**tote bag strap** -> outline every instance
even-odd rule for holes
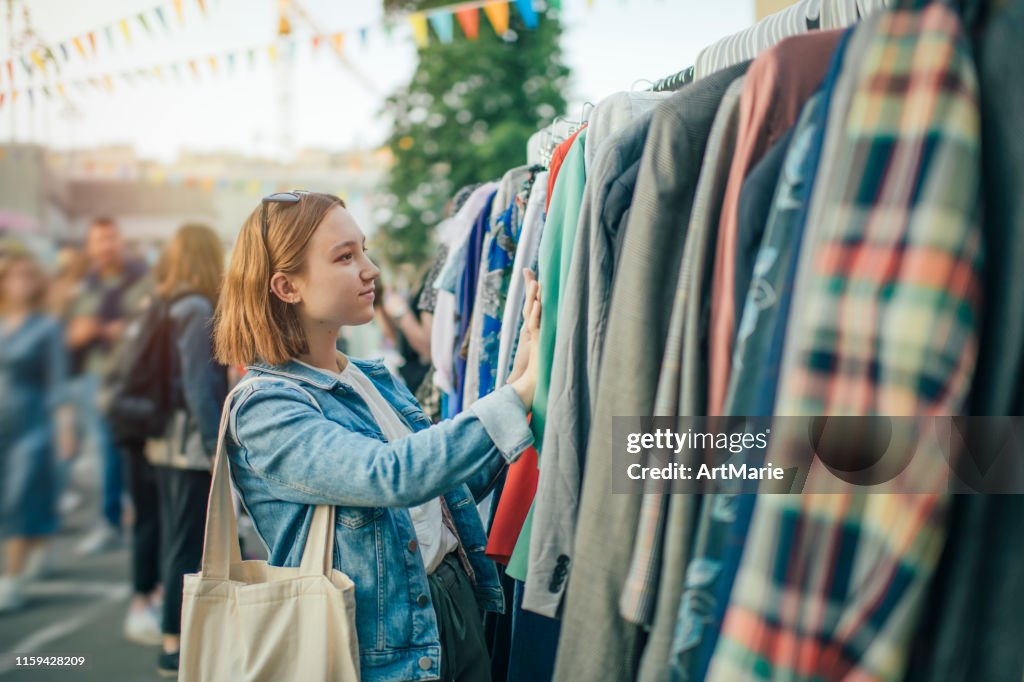
[[[227,580],[229,576],[231,565],[242,561],[237,528],[237,521],[231,495],[230,473],[225,440],[234,398],[239,391],[254,382],[285,382],[302,392],[322,414],[320,406],[308,392],[296,383],[283,378],[251,377],[240,382],[227,396],[223,405],[219,429],[217,450],[214,460],[206,523],[201,570],[204,577]],[[302,557],[302,574],[327,574],[332,567],[334,536],[333,531],[334,507],[330,505],[320,505],[316,508]]]

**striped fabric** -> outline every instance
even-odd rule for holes
[[[855,92],[847,115],[830,119],[822,162],[808,220],[808,239],[802,252],[777,414],[956,414],[962,411],[976,361],[981,259],[978,218],[979,126],[977,82],[968,47],[958,16],[942,5],[931,5],[919,12],[889,12],[865,21],[852,40],[867,42],[863,59],[847,59],[846,68],[856,70]],[[762,495],[707,679],[736,680],[902,680],[907,651],[944,542],[945,494]]]

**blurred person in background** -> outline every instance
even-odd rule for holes
[[[92,554],[115,546],[121,539],[123,479],[121,455],[96,404],[102,380],[110,367],[112,352],[123,330],[126,312],[132,310],[145,293],[148,284],[145,264],[125,258],[122,234],[112,218],[96,218],[89,226],[86,238],[86,251],[89,261],[89,270],[80,293],[71,307],[67,332],[67,342],[73,356],[78,356],[85,376],[80,387],[84,398],[82,406],[89,410],[100,461],[102,489],[101,505],[102,521],[82,542],[78,549],[81,554]]]
[[[222,405],[227,393],[227,368],[213,359],[211,324],[223,277],[224,251],[220,239],[212,229],[203,225],[190,224],[181,228],[169,243],[161,259],[161,271],[155,293],[169,303],[172,403],[175,407],[165,439],[149,441],[146,455],[154,466],[159,491],[163,581],[162,646],[158,662],[158,673],[168,676],[177,675],[179,657],[183,575],[198,571],[202,555],[212,459],[216,451]]]
[[[377,320],[386,338],[400,357],[397,363],[396,370],[410,391],[415,394],[429,371],[430,365],[430,320],[422,320],[417,312],[413,310],[405,296],[391,289],[385,289],[378,278],[376,285],[375,308]]]
[[[46,310],[64,325],[67,324],[73,304],[81,294],[89,266],[89,260],[83,249],[76,245],[64,245],[57,252],[55,273],[51,279],[46,295]],[[76,406],[76,431],[80,447],[84,445],[84,435],[90,431],[90,426],[86,421],[88,410],[77,407],[82,401],[82,391],[79,386],[82,374],[83,354],[69,354],[69,393]],[[82,502],[81,496],[68,488],[73,460],[69,459],[58,461],[57,488],[59,503],[59,510],[62,515],[74,511]]]
[[[61,458],[70,458],[75,450],[74,414],[68,399],[67,362],[61,326],[58,321],[44,312],[46,280],[38,263],[27,253],[6,256],[0,268],[0,472],[0,534],[4,539],[4,575],[0,579],[0,613],[24,606],[26,582],[42,575],[48,562],[48,540],[57,531],[55,449]]]

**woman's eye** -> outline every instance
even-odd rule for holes
[[[350,253],[346,253],[341,255],[335,260],[341,262],[346,262],[352,259],[352,254]]]

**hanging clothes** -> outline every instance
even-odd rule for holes
[[[716,113],[699,179],[688,229],[656,394],[654,415],[698,415],[706,413],[706,372],[700,371],[707,366],[707,291],[713,259],[713,248],[739,121],[739,100],[746,76],[741,76],[730,84]],[[646,483],[629,572],[620,599],[620,610],[624,619],[650,629],[638,675],[639,680],[662,681],[666,679],[670,648],[674,640],[687,558],[691,542],[691,521],[700,509],[701,497],[691,495],[666,495],[658,480]],[[673,527],[673,533],[664,532],[667,527]]]
[[[712,287],[710,353],[709,414],[721,414],[728,382],[729,365],[731,361],[735,321],[734,298],[736,249],[738,222],[738,204],[741,187],[750,170],[779,137],[794,125],[801,107],[821,82],[841,33],[837,31],[818,31],[786,39],[764,53],[755,60],[741,100],[740,126],[735,154],[723,203]]]
[[[591,377],[595,377],[599,342],[604,337],[617,242],[631,198],[637,172],[627,174],[628,167],[638,167],[652,113],[652,107],[668,95],[659,92],[657,97],[617,98],[612,104],[614,109],[629,108],[623,113],[609,113],[603,100],[594,111],[592,121],[629,119],[601,143],[601,128],[591,128],[591,142],[584,152],[601,147],[588,172],[569,273],[566,278],[565,297],[567,304],[559,313],[558,334],[554,352],[549,419],[542,446],[545,454],[541,467],[534,513],[538,517],[531,532],[524,608],[555,618],[564,592],[564,580],[555,580],[556,571],[564,576],[571,553],[593,395]]]
[[[670,296],[677,275],[685,231],[679,229],[680,219],[688,219],[703,155],[715,112],[728,85],[746,70],[747,64],[725,70],[686,87],[656,107],[646,145],[616,275],[602,360],[601,381],[610,380],[614,390],[603,391],[599,384],[577,524],[576,554],[571,563],[571,586],[567,593],[555,679],[633,679],[639,656],[638,629],[619,617],[619,592],[628,567],[639,508],[638,495],[609,495],[612,451],[611,418],[614,414],[650,414],[654,384],[666,334]]]
[[[543,457],[541,446],[546,423],[549,389],[562,284],[569,269],[585,181],[584,152],[589,131],[585,128],[578,132],[564,160],[549,208],[539,252],[538,279],[541,286],[541,318],[538,346],[539,365],[531,419],[531,429],[535,434],[535,445],[539,458]],[[531,507],[509,562],[508,574],[524,582],[527,576],[533,508]]]
[[[957,414],[964,408],[976,358],[981,261],[978,215],[979,122],[974,68],[958,16],[944,5],[932,5],[921,11],[882,13],[862,21],[853,36],[842,70],[853,72],[852,107],[832,105],[820,167],[807,222],[809,231],[801,252],[777,410],[781,414]],[[830,495],[765,495],[759,500],[707,679],[806,679],[853,675],[895,681],[903,677],[911,637],[945,538],[943,520],[948,497],[942,494],[872,495],[841,493]],[[901,108],[879,106],[893,100],[928,104],[906,116]],[[892,323],[894,317],[916,320],[912,327]],[[775,634],[785,632],[785,645]]]
[[[1011,0],[1003,3],[973,3],[986,6],[981,18],[965,3],[964,15],[968,30],[980,19],[983,23],[973,31],[980,90],[982,153],[981,189],[985,207],[982,227],[986,246],[984,280],[985,299],[977,367],[970,402],[970,415],[1024,415],[1024,320],[1018,312],[1024,308],[1024,288],[1019,285],[1020,264],[1024,261],[1024,147],[1020,133],[1020,112],[1024,110],[1024,82],[1013,75],[1024,61],[1024,43],[1020,39],[1020,27],[1024,25],[1024,1]],[[907,668],[906,682],[966,682],[1019,674],[1024,667],[1024,581],[1019,579],[1020,566],[1024,565],[1024,536],[1019,531],[1019,520],[1024,517],[1024,495],[954,495],[948,530],[949,539],[931,589]],[[989,471],[986,480],[1007,484],[1006,490],[1021,490],[1020,466],[1000,460]],[[920,3],[905,2],[909,10]]]

